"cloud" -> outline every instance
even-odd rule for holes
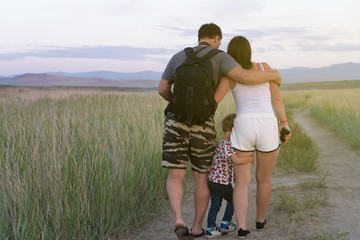
[[[297,47],[302,51],[323,51],[338,52],[343,51],[341,52],[356,51],[360,51],[360,44],[352,44],[340,43],[331,45],[320,41],[311,43],[307,41],[301,41],[296,44]]]
[[[286,51],[290,47],[295,46],[298,50],[306,52],[307,51],[316,51],[339,52],[360,51],[360,44],[351,44],[347,43],[329,44],[335,41],[334,37],[331,35],[324,35],[321,29],[314,28],[308,27],[274,27],[276,28],[260,29],[247,29],[239,30],[238,35],[242,35],[249,39],[250,43],[260,43],[263,45],[261,47],[257,47],[255,51],[261,52]],[[280,43],[284,43],[283,45]]]
[[[286,50],[284,46],[277,44],[272,44],[274,45],[269,45],[265,47],[260,47],[255,50],[258,52],[264,52],[279,51],[284,51]]]
[[[26,57],[54,58],[83,58],[87,59],[102,58],[107,59],[130,60],[145,60],[154,59],[158,56],[170,54],[173,54],[175,50],[171,49],[159,48],[142,48],[123,46],[101,46],[91,47],[87,46],[81,47],[61,47],[47,46],[46,49],[12,53],[0,53],[0,60],[11,60],[22,59]]]
[[[307,28],[303,27],[274,27],[276,28],[258,29],[238,29],[236,34],[245,36],[246,38],[253,39],[259,39],[267,37],[277,37],[282,36],[282,37],[286,36],[289,37],[302,36],[307,35],[311,33],[311,30]]]
[[[280,42],[284,40],[289,41],[289,40],[294,41],[304,40],[323,41],[332,41],[333,38],[324,34],[321,29],[318,29],[306,27],[273,27],[275,28],[259,29],[246,29],[238,30],[238,34],[237,32],[236,35],[242,35],[250,40],[255,41],[259,41],[265,39],[270,39],[275,41]]]
[[[195,38],[198,34],[198,30],[192,29],[188,29],[175,27],[169,26],[160,25],[159,27],[158,25],[158,27],[169,30],[179,32],[179,35],[182,36],[195,36]]]

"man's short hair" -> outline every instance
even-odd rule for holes
[[[217,36],[219,36],[222,40],[222,32],[220,28],[220,27],[213,23],[207,23],[209,24],[204,24],[199,28],[198,33],[198,40],[205,38],[213,38]]]
[[[229,114],[222,119],[221,124],[222,130],[225,132],[230,132],[232,129],[234,125],[234,119],[236,118],[236,114],[232,113],[233,114]]]

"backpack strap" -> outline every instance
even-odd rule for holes
[[[208,47],[204,47],[200,49],[195,52],[193,48],[191,47],[187,47],[189,48],[185,48],[184,50],[186,54],[187,58],[196,57],[196,54]],[[206,58],[210,59],[218,53],[223,51],[218,49],[217,49],[213,49],[211,50],[202,57],[203,58],[205,59]]]
[[[206,58],[211,59],[213,57],[217,54],[224,51],[217,49],[213,49],[211,50],[203,56],[204,60]]]
[[[185,48],[184,50],[186,54],[187,58],[196,57],[196,55],[193,48],[191,47],[187,47],[189,48]]]

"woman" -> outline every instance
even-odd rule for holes
[[[215,94],[215,100],[219,103],[231,87],[237,110],[237,114],[231,134],[230,139],[232,146],[240,157],[247,158],[253,158],[256,151],[256,177],[257,185],[256,204],[257,208],[256,225],[256,230],[263,230],[266,224],[265,215],[269,205],[271,192],[271,174],[279,153],[280,142],[279,137],[279,131],[284,127],[289,129],[286,117],[285,110],[277,85],[273,82],[256,85],[246,85],[240,84],[228,78],[222,78]],[[250,234],[246,224],[246,217],[248,205],[248,190],[251,178],[251,171],[252,163],[242,165],[234,163],[235,175],[234,197],[233,201],[238,227],[238,238],[244,238]],[[261,71],[272,71],[271,67],[266,63],[256,63],[251,61],[251,48],[247,39],[241,36],[237,36],[231,40],[228,46],[228,52],[243,68]],[[280,126],[279,127],[272,107],[273,104],[279,119]],[[285,142],[290,138],[291,134],[288,134],[285,138]]]

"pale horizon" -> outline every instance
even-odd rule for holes
[[[172,55],[185,47],[197,45],[197,30],[202,24],[212,22],[222,27],[223,39],[220,49],[226,51],[227,44],[235,35],[243,35],[249,39],[253,50],[253,60],[267,62],[275,69],[285,69],[293,67],[319,68],[342,63],[360,63],[360,17],[357,13],[360,3],[348,0],[340,1],[314,1],[290,2],[283,0],[276,0],[267,2],[259,0],[231,1],[186,1],[176,2],[163,0],[150,2],[143,0],[133,2],[110,0],[66,0],[59,2],[43,0],[26,1],[22,0],[0,1],[0,29],[3,36],[0,40],[0,77],[27,73],[62,72],[75,73],[95,71],[133,72],[148,71],[162,72]]]

